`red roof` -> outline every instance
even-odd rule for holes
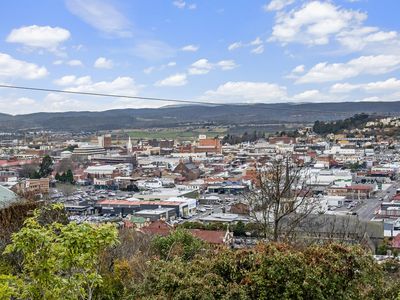
[[[0,160],[0,167],[12,167],[24,165],[35,163],[37,161],[31,160],[15,160],[11,161],[5,160]]]
[[[206,242],[213,244],[222,244],[224,243],[223,240],[226,232],[222,231],[203,230],[199,229],[189,229],[190,233],[196,237]]]
[[[373,188],[371,186],[363,185],[351,185],[353,186],[348,186],[347,189],[350,190],[356,190],[371,191]]]
[[[157,235],[166,236],[170,233],[173,228],[165,222],[160,220],[153,222],[147,226],[142,228],[141,229],[142,232],[147,233],[153,235]]]
[[[400,248],[400,234],[398,234],[393,238],[392,243],[392,247],[396,248]]]

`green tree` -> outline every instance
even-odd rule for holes
[[[87,223],[79,224],[74,222],[66,224],[55,222],[48,224],[41,224],[40,220],[42,216],[41,210],[36,210],[33,217],[27,219],[22,229],[13,235],[11,244],[6,247],[5,254],[18,253],[23,257],[22,270],[15,280],[9,280],[8,286],[17,285],[15,296],[22,299],[92,299],[95,288],[102,284],[102,278],[97,269],[100,254],[104,249],[117,243],[117,229],[111,224],[96,226]],[[62,209],[59,205],[54,209]]]
[[[185,260],[190,260],[204,248],[204,243],[184,229],[178,229],[165,237],[159,236],[154,239],[152,243],[152,247],[156,254],[161,258],[165,260],[169,260],[176,256],[182,257]]]
[[[319,246],[315,245],[304,249],[298,249],[282,244],[269,243],[259,245],[255,248],[250,250],[230,250],[210,251],[204,256],[196,256],[193,260],[187,261],[176,257],[169,261],[161,260],[152,261],[146,275],[129,290],[127,299],[280,299],[394,299],[392,294],[397,295],[394,289],[389,293],[385,288],[385,282],[382,268],[374,261],[371,255],[365,252],[359,247],[350,247],[337,244],[330,244]]]
[[[72,172],[71,169],[68,169],[68,170],[65,175],[65,178],[66,182],[71,183],[71,184],[74,183],[74,177]]]
[[[244,236],[246,234],[245,225],[242,221],[240,221],[234,226],[233,231],[234,235],[237,236]]]
[[[40,165],[38,173],[40,177],[46,177],[50,175],[53,170],[53,162],[52,158],[48,155],[47,155],[45,156],[44,156]]]

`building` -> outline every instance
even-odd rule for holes
[[[19,199],[19,197],[12,191],[0,185],[0,209],[1,209],[5,208],[18,201]]]
[[[130,200],[101,200],[96,203],[95,207],[100,214],[105,214],[120,215],[125,216],[129,214],[133,214],[137,212],[145,210],[166,209],[172,209],[175,211],[175,215],[179,217],[189,216],[189,204],[183,201],[152,201]]]
[[[134,213],[133,215],[137,217],[142,217],[148,221],[152,221],[163,220],[169,221],[175,219],[176,217],[176,212],[174,208],[159,208],[155,209],[145,209]]]
[[[98,143],[99,147],[107,149],[107,148],[111,148],[112,144],[112,141],[111,134],[107,134],[98,137]]]
[[[104,155],[106,152],[105,148],[101,147],[97,145],[84,144],[74,149],[72,156],[75,157],[87,159],[97,155]]]
[[[198,144],[194,148],[194,152],[197,153],[205,152],[206,153],[212,153],[221,154],[222,152],[222,148],[221,141],[217,138],[208,138],[204,135],[200,135],[199,138]]]
[[[42,178],[38,179],[28,179],[18,182],[12,189],[18,194],[22,195],[26,195],[30,194],[33,195],[44,194],[48,194],[49,192],[50,180],[49,178]]]
[[[193,163],[191,159],[190,158],[188,162],[186,162],[180,161],[173,171],[174,173],[178,173],[182,175],[185,179],[189,181],[197,179],[200,177],[201,173],[200,169]]]
[[[103,164],[113,165],[118,164],[132,164],[133,168],[137,165],[136,156],[134,155],[96,155],[91,157],[91,162]]]

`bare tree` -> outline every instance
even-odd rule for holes
[[[69,170],[74,170],[74,166],[73,161],[69,158],[65,158],[61,160],[60,160],[57,166],[56,167],[56,171],[61,174],[67,172]]]
[[[311,213],[315,207],[316,201],[306,183],[307,179],[307,170],[293,163],[289,157],[282,158],[273,160],[269,165],[257,171],[257,177],[256,188],[248,192],[245,196],[250,208],[250,215],[261,227],[265,238],[275,241],[283,239],[287,239],[302,219]]]

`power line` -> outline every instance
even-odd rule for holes
[[[140,96],[135,96],[115,94],[111,94],[90,92],[72,91],[57,89],[44,88],[23,86],[9,85],[0,84],[0,88],[4,88],[35,91],[42,92],[48,92],[70,94],[92,96],[94,96],[120,98],[139,100],[157,101],[190,104],[210,105],[215,106],[231,106],[236,104],[220,103],[216,102],[206,102],[194,100],[175,99],[169,98],[146,97]],[[322,113],[343,114],[347,114],[348,112],[333,111],[309,110],[292,108],[272,107],[263,107],[260,109],[283,111],[295,111],[309,113]],[[256,104],[266,104],[261,102]],[[244,105],[242,104],[237,104],[238,105]]]

